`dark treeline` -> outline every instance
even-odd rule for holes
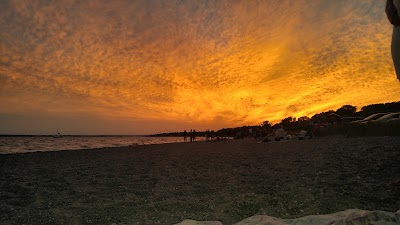
[[[245,137],[247,136],[262,137],[266,136],[275,129],[281,126],[290,133],[297,132],[301,130],[306,130],[310,123],[317,124],[322,127],[326,127],[335,124],[346,124],[352,121],[362,119],[370,115],[377,113],[400,112],[400,101],[397,102],[374,104],[363,106],[360,111],[357,111],[357,107],[350,105],[345,105],[335,111],[331,110],[315,114],[311,118],[306,116],[297,118],[293,117],[289,117],[282,119],[280,123],[272,124],[267,120],[258,125],[252,126],[245,126],[233,128],[224,128],[215,132],[211,130],[210,135],[212,137]],[[150,136],[163,136],[176,137],[183,136],[183,132],[175,132],[171,133],[163,133],[152,135]],[[197,136],[205,136],[207,132],[201,131],[196,133]]]
[[[150,135],[150,136],[167,137],[179,137],[184,136],[184,132],[183,131],[181,132],[176,132],[166,133],[162,133]],[[198,136],[204,136],[206,135],[206,131],[196,131],[195,135]],[[214,131],[213,130],[209,131],[210,136],[215,136],[218,134]],[[188,138],[189,136],[189,132],[187,132]]]

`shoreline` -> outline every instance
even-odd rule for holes
[[[110,149],[133,148],[137,146],[142,146],[161,145],[169,144],[186,143],[184,142],[170,142],[168,143],[151,143],[145,144],[147,143],[141,144],[133,144],[125,146],[114,146],[108,147],[92,148],[72,149],[51,150],[41,150],[31,151],[13,152],[9,153],[5,152],[0,152],[0,155],[4,155],[23,154],[44,153],[51,152],[59,152],[78,151],[84,151],[99,150]],[[200,141],[195,141],[198,142],[202,142]]]
[[[183,142],[183,138],[177,137],[159,137],[125,136],[66,136],[63,138],[54,138],[50,136],[34,136],[20,137],[14,136],[16,137],[4,137],[0,138],[0,154],[14,154],[36,152],[59,151],[85,150],[102,148],[123,147],[123,148],[140,145],[167,144],[165,143],[178,143]],[[202,141],[204,138],[200,137],[198,141]]]
[[[293,218],[315,214],[328,214],[352,208],[371,210],[398,211],[400,204],[400,188],[390,184],[400,178],[400,137],[374,137],[346,138],[337,136],[310,140],[258,143],[254,140],[234,140],[211,142],[174,143],[74,150],[55,151],[0,155],[0,205],[1,223],[10,224],[62,224],[66,223],[79,224],[175,224],[187,219],[193,219],[199,221],[220,221],[224,224],[232,224],[256,214],[263,214],[284,218]]]

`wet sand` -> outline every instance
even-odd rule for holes
[[[8,155],[0,155],[0,224],[133,224],[148,225],[158,224],[167,225],[177,223],[185,219],[204,220],[217,220],[225,224],[232,224],[255,214],[264,214],[284,218],[293,218],[314,214],[326,214],[353,208],[372,210],[382,210],[394,212],[400,209],[400,173],[400,137],[380,137],[358,138],[326,137],[314,140],[259,143],[254,140],[234,140],[215,142],[180,143],[157,145],[54,152],[43,152]]]

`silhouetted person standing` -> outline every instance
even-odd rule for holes
[[[307,128],[307,133],[306,137],[307,136],[311,139],[315,138],[314,137],[314,123],[312,122],[310,122]]]
[[[187,132],[185,129],[183,133],[184,138],[184,142],[187,142]]]
[[[192,128],[189,133],[190,138],[190,142],[193,142],[193,133]]]

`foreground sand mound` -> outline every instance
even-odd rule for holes
[[[221,222],[217,221],[201,221],[189,220],[185,220],[182,222],[174,225],[224,225]]]
[[[400,210],[395,213],[382,211],[370,211],[355,209],[350,209],[344,211],[332,214],[320,215],[313,215],[299,218],[295,219],[281,219],[265,215],[258,215],[250,217],[235,224],[236,225],[400,225]],[[209,221],[202,221],[187,220],[175,225],[223,225],[219,222]]]

